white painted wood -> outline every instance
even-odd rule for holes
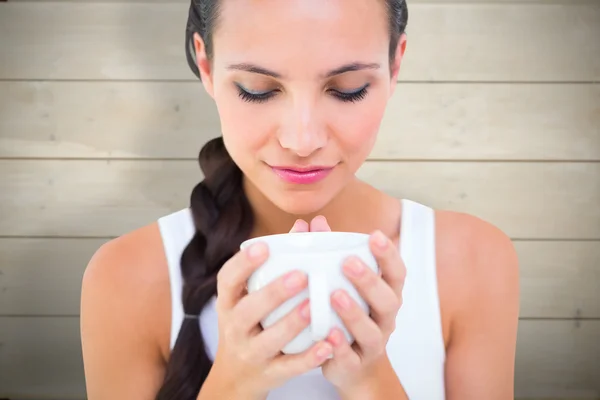
[[[84,399],[86,395],[78,317],[0,317],[0,398],[20,400],[57,400]]]
[[[191,190],[202,178],[195,161],[9,160],[0,161],[0,211],[4,216],[0,220],[0,235],[11,236],[117,236],[151,222],[161,216],[187,206]],[[600,163],[538,163],[448,162],[368,162],[358,170],[358,177],[398,198],[408,198],[439,208],[471,213],[497,225],[513,238],[600,239]]]
[[[515,391],[517,397],[565,399],[598,399],[600,395],[600,326],[600,320],[582,321],[567,321],[532,320],[520,322],[518,335],[517,356],[515,375]]]
[[[0,396],[24,399],[67,399],[84,398],[85,392],[78,318],[12,318],[0,317]],[[600,394],[600,382],[597,378],[600,374],[600,340],[600,321],[583,321],[577,325],[574,321],[541,321],[521,320],[519,329],[516,370],[516,397],[567,399],[566,398],[597,399]]]
[[[108,239],[24,238],[0,238],[0,306],[0,316],[13,315],[79,315],[81,281],[84,270],[92,255]],[[520,263],[521,289],[521,317],[552,318],[600,318],[600,292],[597,288],[600,277],[598,266],[600,259],[600,242],[551,242],[515,241]]]
[[[600,160],[600,113],[596,112],[600,101],[600,84],[408,84],[400,84],[389,103],[371,159],[409,159]],[[0,124],[0,157],[56,157],[195,158],[203,144],[210,138],[220,134],[220,121],[213,101],[198,83],[162,82],[0,82]]]
[[[573,239],[600,238],[600,163],[520,163],[423,162],[403,162],[393,163],[373,162],[366,165],[358,171],[357,177],[398,198],[410,198],[436,208],[470,213],[496,225],[513,238],[568,238]]]
[[[600,79],[600,23],[600,6],[596,4],[493,4],[451,3],[447,4],[415,4],[410,6],[409,43],[400,78],[405,81],[599,81]],[[0,22],[2,36],[12,39],[3,43],[0,79],[160,79],[189,80],[195,78],[186,65],[182,32],[186,23],[187,3],[10,3],[1,4]]]
[[[28,238],[2,238],[0,242],[0,316],[33,315],[42,315],[46,316],[61,315],[78,316],[80,311],[81,282],[86,267],[94,252],[109,239],[78,239]]]
[[[520,312],[520,317],[539,318],[600,318],[600,293],[598,286],[600,279],[600,241],[580,242],[568,242],[554,241],[546,242],[524,241],[516,241],[514,244],[519,258],[521,287],[520,300],[521,307]]]

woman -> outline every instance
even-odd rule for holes
[[[199,154],[205,179],[193,190],[190,207],[104,244],[92,258],[83,279],[81,321],[84,364],[89,399],[159,399],[163,400],[220,399],[500,399],[512,399],[515,350],[518,315],[518,267],[511,241],[495,227],[470,215],[432,209],[408,200],[399,201],[354,177],[372,149],[388,99],[392,95],[406,46],[407,7],[404,0],[236,0],[193,0],[190,10],[186,39],[188,62],[217,105],[223,134],[207,143]],[[279,350],[308,325],[310,318],[306,302],[269,329],[258,329],[258,321],[277,306],[306,287],[306,277],[291,273],[250,296],[244,291],[247,278],[269,255],[264,244],[239,253],[239,244],[247,238],[289,231],[332,230],[372,233],[370,245],[383,274],[371,274],[349,259],[343,270],[374,310],[366,316],[341,292],[332,296],[332,305],[357,339],[351,347],[336,330],[302,354],[284,355]]]

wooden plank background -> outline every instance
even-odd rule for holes
[[[413,159],[428,160],[477,160],[600,161],[600,112],[600,85],[581,84],[511,84],[505,83],[443,84],[401,83],[387,107],[376,146],[369,158],[373,160]],[[201,145],[221,131],[216,107],[199,83],[178,82],[0,81],[0,92],[9,94],[0,98],[0,157],[65,158],[195,158]]]
[[[474,213],[496,224],[514,239],[541,239],[600,240],[600,175],[600,163],[576,162],[549,163],[544,162],[384,161],[366,163],[359,170],[357,175],[398,198],[410,198],[441,208]],[[0,220],[0,236],[116,236],[152,221],[156,217],[187,206],[192,188],[202,177],[196,162],[188,160],[0,160],[3,179],[0,183],[0,208],[12,210]]]
[[[521,263],[521,311],[515,380],[517,398],[600,399],[600,85],[600,0],[415,0],[409,2],[409,45],[397,92],[390,101],[374,151],[359,172],[359,176],[395,196],[409,198],[437,207],[472,213],[498,225],[513,238]],[[220,132],[217,110],[186,66],[181,35],[187,12],[187,0],[38,1],[15,0],[0,5],[0,271],[0,396],[16,399],[85,399],[79,332],[79,302],[81,278],[89,258],[102,243],[186,206],[191,188],[201,177],[195,159],[203,143]]]
[[[413,4],[410,10],[410,25],[407,31],[411,38],[401,75],[403,81],[512,81],[542,82],[553,81],[584,82],[600,80],[600,41],[590,39],[600,37],[600,10],[597,3],[570,4],[565,0],[565,4],[491,4],[477,5],[459,2],[443,4]],[[9,79],[36,79],[140,80],[196,80],[181,55],[183,44],[183,28],[187,20],[187,6],[183,3],[85,3],[43,3],[8,3],[3,6],[6,12],[0,13],[0,25],[4,31],[13,35],[5,51],[0,69],[0,76]]]

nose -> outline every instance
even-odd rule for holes
[[[327,142],[327,134],[325,124],[321,122],[316,105],[312,102],[306,100],[302,102],[298,101],[291,106],[288,113],[284,113],[283,119],[278,132],[278,139],[282,147],[291,151],[301,157],[307,157],[319,149],[324,147]]]

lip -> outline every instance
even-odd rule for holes
[[[272,170],[282,179],[287,182],[297,184],[312,184],[320,181],[327,177],[334,167],[328,166],[271,166]]]

